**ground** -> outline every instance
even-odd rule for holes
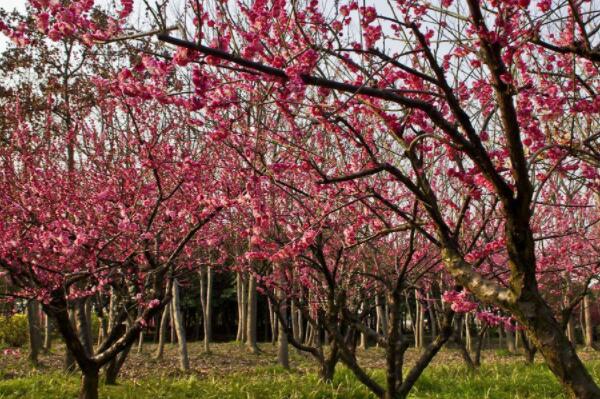
[[[167,344],[164,359],[153,360],[154,345],[147,344],[139,354],[134,348],[125,366],[117,387],[101,386],[101,397],[118,399],[183,398],[274,398],[370,398],[368,391],[341,365],[332,384],[326,384],[318,380],[314,361],[291,350],[291,371],[282,370],[276,363],[276,347],[270,344],[260,344],[261,354],[251,355],[244,347],[236,343],[220,343],[212,345],[210,354],[205,354],[201,343],[189,343],[191,370],[188,374],[178,371],[177,345]],[[502,351],[487,350],[483,354],[483,366],[477,372],[469,373],[464,367],[458,353],[452,350],[443,350],[419,381],[411,397],[416,398],[559,398],[563,396],[559,384],[540,360],[533,366],[524,364],[523,356],[510,355]],[[24,353],[19,356],[5,355],[0,356],[0,399],[41,398],[73,398],[78,390],[79,379],[77,374],[66,376],[62,372],[62,347],[56,345],[51,353],[40,356],[41,365],[35,369],[30,366]],[[383,378],[383,352],[377,348],[360,351],[360,359],[379,380]],[[592,351],[580,351],[581,356],[596,379],[600,383],[600,353]],[[409,365],[414,361],[417,352],[411,349],[407,356]]]

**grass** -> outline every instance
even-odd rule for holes
[[[259,366],[250,371],[225,375],[148,378],[123,380],[119,386],[100,386],[101,398],[120,399],[189,398],[224,399],[255,399],[335,398],[360,399],[373,397],[346,368],[339,367],[332,385],[324,383],[312,372],[287,371],[275,366]],[[534,365],[495,363],[483,366],[476,372],[470,373],[459,365],[432,365],[418,382],[412,394],[411,398],[474,398],[507,399],[536,398],[563,398],[561,387],[545,365],[538,363]],[[11,399],[72,398],[76,396],[79,386],[79,378],[75,375],[67,376],[53,371],[29,376],[0,381],[0,399]],[[598,381],[600,377],[600,360],[588,361],[588,368]],[[383,371],[373,370],[376,379],[383,380]]]
[[[189,398],[222,399],[279,398],[309,398],[313,399],[326,398],[370,398],[369,393],[345,370],[341,371],[332,385],[323,383],[313,374],[303,374],[286,371],[277,367],[258,368],[250,375],[246,373],[227,376],[228,377],[212,376],[204,378],[193,376],[182,378],[151,378],[140,381],[127,380],[116,386],[100,386],[100,397],[114,399]],[[0,382],[0,398],[5,399],[71,398],[76,397],[79,387],[79,377],[61,374],[39,375]]]

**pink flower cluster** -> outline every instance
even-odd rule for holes
[[[476,250],[472,251],[465,255],[465,260],[471,263],[475,262],[505,248],[505,238],[501,238],[488,243],[481,249]]]
[[[451,309],[458,313],[468,313],[478,308],[478,304],[469,300],[468,299],[468,292],[464,290],[460,292],[454,291],[446,291],[442,296],[442,300],[447,303],[451,303]]]

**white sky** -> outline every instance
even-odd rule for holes
[[[24,11],[27,0],[0,0],[0,9],[2,9],[10,12],[16,9],[19,11]],[[9,39],[0,32],[0,51],[4,50],[5,47]]]
[[[12,11],[16,8],[17,10],[21,11],[25,10],[25,6],[27,2],[27,0],[0,0],[0,8],[1,8],[8,11]]]

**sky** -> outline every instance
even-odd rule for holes
[[[15,8],[19,11],[24,11],[27,0],[0,0],[0,8],[9,11],[13,11]],[[4,49],[9,39],[4,36],[4,35],[0,33],[0,50]]]
[[[25,5],[27,1],[28,0],[0,0],[0,8],[5,9],[3,10],[11,11],[15,9],[16,7],[19,11],[23,11],[25,9]]]

